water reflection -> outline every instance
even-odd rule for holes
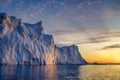
[[[0,80],[56,80],[56,66],[54,65],[55,66],[51,65],[47,65],[49,66],[0,66]]]
[[[79,74],[78,76],[79,72],[79,66],[61,65],[55,66],[57,65],[48,65],[44,66],[45,65],[41,66],[0,66],[0,80],[78,80],[79,78]]]
[[[80,74],[82,75],[78,77],[81,79],[79,80],[120,80],[120,65],[88,65],[84,66],[81,66],[79,70]]]
[[[47,66],[41,65],[43,66],[0,66],[0,80],[120,80],[120,65],[56,65],[58,66],[54,65],[45,65]]]
[[[78,65],[60,65],[58,66],[57,67],[57,80],[79,80],[79,70],[80,66]]]

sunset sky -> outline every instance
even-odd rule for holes
[[[97,62],[104,63],[102,62],[109,63],[120,63],[120,0],[0,0],[0,12],[4,12],[8,14],[9,15],[13,15],[17,17],[22,19],[23,22],[31,23],[35,23],[41,20],[42,20],[44,28],[46,33],[51,34],[54,36],[55,42],[57,44],[60,46],[67,45],[76,44],[79,48],[81,55],[89,62]]]

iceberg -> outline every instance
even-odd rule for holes
[[[42,25],[42,21],[40,21],[34,24],[31,24],[22,22],[22,20],[17,18],[13,16],[9,16],[5,13],[0,13],[0,64],[11,65],[38,65],[55,64],[87,64],[87,63],[82,57],[79,52],[78,47],[75,45],[67,46],[63,47],[59,47],[55,45],[53,36],[45,33],[44,31],[44,27]]]

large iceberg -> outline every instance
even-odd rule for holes
[[[74,45],[62,47],[58,47],[54,44],[54,40],[52,35],[46,34],[45,35],[44,28],[41,21],[37,23],[34,24],[24,23],[19,19],[13,16],[8,16],[8,15],[4,13],[0,13],[0,64],[9,64],[7,65],[16,64],[14,65],[18,64],[22,65],[23,64],[28,65],[32,65],[49,64],[87,64],[87,63],[81,56],[78,50],[78,47]]]

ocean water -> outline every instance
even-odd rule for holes
[[[56,65],[58,66],[54,65],[44,65],[40,66],[0,66],[0,80],[120,80],[120,65]]]

